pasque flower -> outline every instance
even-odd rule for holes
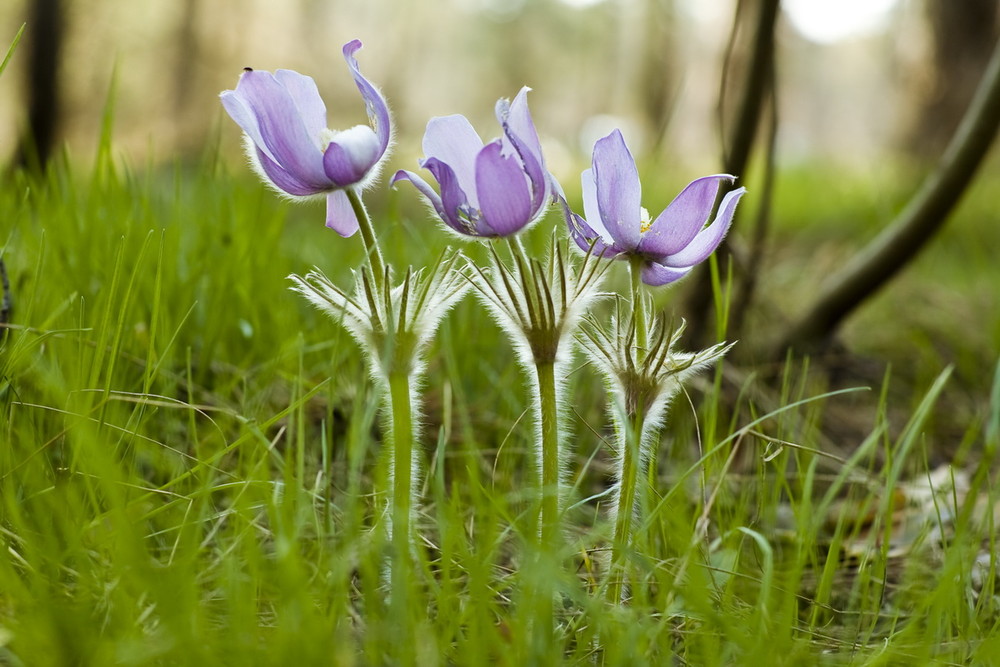
[[[363,46],[358,39],[343,46],[343,54],[364,101],[371,125],[359,125],[343,131],[335,131],[327,128],[326,107],[312,78],[290,70],[278,70],[273,73],[246,69],[241,76],[236,89],[221,92],[221,101],[229,115],[245,132],[251,164],[264,180],[283,193],[296,197],[326,195],[327,203],[326,225],[347,238],[360,228],[357,216],[345,189],[361,188],[374,178],[390,143],[391,131],[389,111],[384,97],[361,73],[354,53]]]
[[[624,300],[617,300],[615,314],[606,322],[588,316],[581,330],[582,348],[606,378],[609,391],[609,411],[615,426],[613,474],[615,481],[608,504],[614,529],[614,537],[609,555],[609,599],[616,604],[622,600],[627,589],[629,564],[626,554],[630,549],[645,490],[640,480],[647,479],[660,443],[659,432],[665,421],[669,403],[681,391],[686,380],[724,356],[733,344],[721,343],[697,353],[686,353],[675,350],[685,325],[674,326],[671,319],[662,314],[656,315],[648,331],[636,316],[651,309],[652,303],[648,295],[637,295],[642,305],[632,304],[631,314],[623,305]],[[644,334],[645,342],[639,346],[637,338]]]
[[[641,187],[635,162],[619,130],[614,130],[611,134],[597,141],[593,152],[592,167],[581,174],[585,219],[570,210],[563,198],[562,203],[572,238],[581,248],[609,258],[641,259],[641,279],[648,285],[662,285],[681,279],[696,265],[709,257],[722,241],[732,222],[737,203],[746,190],[742,187],[727,193],[720,205],[715,220],[705,228],[721,186],[736,180],[733,176],[722,174],[703,177],[691,182],[653,221],[641,203]]]
[[[431,118],[422,141],[425,157],[419,164],[430,171],[440,187],[440,195],[417,173],[399,170],[391,181],[409,180],[428,200],[439,217],[452,229],[464,235],[480,237],[499,237],[514,234],[542,216],[549,202],[551,187],[537,134],[527,104],[528,88],[524,86],[512,102],[502,99],[496,104],[496,115],[502,129],[500,138],[485,144],[467,119],[460,115]]]

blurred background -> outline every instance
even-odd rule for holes
[[[238,132],[220,130],[224,119],[216,94],[234,86],[242,68],[291,68],[313,75],[327,101],[331,127],[350,127],[363,113],[339,52],[343,43],[358,37],[366,44],[359,57],[363,71],[388,94],[398,125],[396,162],[416,158],[423,126],[430,116],[462,112],[489,133],[493,104],[498,97],[511,97],[524,85],[532,86],[531,106],[553,170],[560,178],[577,171],[594,140],[616,125],[623,128],[635,153],[660,156],[693,169],[719,169],[720,78],[737,6],[736,0],[441,0],[418,3],[400,0],[5,0],[0,6],[0,41],[6,46],[24,22],[29,27],[0,84],[0,163],[24,162],[32,152],[44,159],[65,144],[72,159],[87,159],[97,146],[103,110],[112,102],[116,150],[132,164],[189,158],[221,139],[224,153],[239,158]],[[827,159],[857,168],[874,167],[891,155],[935,156],[950,135],[978,81],[997,34],[996,0],[785,0],[777,26],[777,87],[780,103],[779,163]]]
[[[700,175],[730,170],[749,188],[719,267],[734,267],[729,315],[712,318],[717,299],[703,267],[667,295],[689,321],[688,348],[725,338],[741,340],[729,361],[755,373],[778,375],[796,325],[818,321],[810,307],[824,290],[907,206],[940,159],[979,84],[997,42],[1000,5],[996,0],[782,0],[774,26],[773,96],[769,83],[770,56],[755,59],[755,27],[776,0],[282,0],[4,0],[0,5],[0,45],[6,47],[24,23],[28,27],[0,83],[0,165],[35,167],[63,154],[85,174],[110,144],[115,161],[168,187],[174,165],[220,165],[247,184],[281,226],[287,216],[290,231],[282,237],[293,268],[274,276],[275,289],[284,292],[283,275],[314,263],[326,266],[329,232],[318,224],[321,206],[287,206],[258,185],[244,163],[240,131],[223,113],[218,92],[235,87],[242,68],[299,70],[316,78],[333,130],[364,122],[363,106],[340,53],[343,43],[361,38],[361,70],[386,93],[395,116],[397,144],[384,173],[415,166],[425,123],[434,115],[464,113],[487,138],[497,132],[493,104],[529,85],[531,110],[550,166],[573,201],[594,141],[619,126],[641,165],[645,204],[655,215],[685,183]],[[1000,348],[1000,298],[996,258],[1000,248],[999,170],[995,159],[957,184],[954,202],[969,192],[930,245],[886,288],[873,289],[851,303],[843,327],[838,319],[811,336],[833,338],[831,360],[822,360],[832,386],[880,386],[890,366],[895,384],[918,398],[945,366],[956,368],[946,416],[958,443],[986,405]],[[742,96],[744,90],[760,91],[743,159],[735,159]],[[187,192],[232,187],[195,168],[178,170]],[[425,210],[413,192],[402,192],[388,204],[406,210],[399,219],[426,220]],[[33,256],[12,252],[15,292],[33,267]],[[16,213],[0,218],[0,238],[15,238]],[[370,192],[373,210],[386,211],[385,187]],[[851,405],[835,418],[842,430],[859,412]],[[393,235],[404,247],[418,226],[403,226]],[[751,82],[754,62],[766,62],[764,81]],[[166,221],[187,219],[168,207],[156,214]],[[261,232],[245,231],[247,254]],[[948,205],[936,214],[941,222],[953,213]],[[228,206],[221,194],[211,205]]]

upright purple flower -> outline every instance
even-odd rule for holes
[[[731,225],[737,203],[746,190],[742,187],[727,193],[721,203],[715,220],[705,227],[722,184],[734,182],[734,176],[722,174],[703,177],[691,182],[653,221],[641,203],[641,187],[635,162],[619,130],[614,130],[611,134],[597,141],[593,150],[592,167],[581,174],[585,219],[572,212],[562,197],[562,203],[572,238],[584,250],[590,250],[607,258],[642,258],[641,277],[645,284],[657,286],[673,282],[685,276],[694,266],[708,258],[720,244]]]
[[[410,181],[427,199],[444,222],[452,229],[464,235],[480,237],[499,237],[514,234],[542,216],[549,202],[551,187],[538,138],[527,104],[528,88],[524,86],[512,102],[501,99],[496,106],[496,115],[502,128],[501,137],[485,145],[468,120],[459,114],[429,120],[423,140],[424,158],[419,165],[429,170],[439,184],[440,195],[417,173],[400,169],[393,177],[392,184],[404,179]]]
[[[325,105],[312,78],[290,70],[278,70],[273,73],[246,69],[241,76],[236,89],[221,92],[221,101],[229,115],[244,130],[251,164],[264,180],[286,195],[304,197],[325,194],[327,199],[326,225],[347,238],[358,230],[359,223],[345,189],[362,188],[375,178],[390,141],[391,131],[389,111],[384,97],[361,73],[354,54],[363,44],[357,39],[343,46],[343,54],[364,101],[371,125],[360,125],[341,131],[328,130]]]

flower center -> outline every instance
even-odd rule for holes
[[[357,125],[345,130],[334,130],[327,128],[323,128],[319,134],[319,151],[325,153],[331,143],[335,142],[345,145],[370,143],[370,137],[375,135],[368,125]]]
[[[328,128],[323,128],[320,132],[318,138],[318,146],[321,153],[324,153],[328,147],[334,140],[339,132],[337,132]]]
[[[652,223],[650,217],[648,210],[644,207],[640,207],[640,233],[646,233],[650,228]]]

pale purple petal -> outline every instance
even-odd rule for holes
[[[509,105],[504,102],[503,107],[498,104],[497,115],[502,125],[508,125],[511,132],[519,138],[528,148],[540,164],[544,167],[544,161],[538,136],[527,103],[527,94],[531,89],[525,85]]]
[[[326,227],[331,228],[343,237],[351,237],[359,228],[359,222],[345,190],[336,190],[327,194],[327,208]]]
[[[378,161],[380,157],[379,141],[374,132],[368,126],[360,125],[345,131],[336,133],[323,155],[324,170],[329,179],[338,187],[348,187],[361,181]]]
[[[352,74],[356,84],[364,99],[369,119],[379,140],[379,158],[385,153],[391,138],[391,121],[388,106],[384,97],[379,90],[366,79],[361,73],[354,53],[362,47],[361,40],[353,40],[343,46],[343,54]]]
[[[245,101],[243,96],[232,90],[225,90],[219,96],[226,111],[245,133],[259,150],[263,151],[272,160],[276,160],[265,144],[260,132],[260,128],[256,116]]]
[[[516,154],[522,163],[524,171],[531,183],[531,204],[534,217],[543,212],[551,195],[551,187],[537,135],[528,110],[526,98],[529,88],[524,86],[512,104],[502,99],[496,104],[496,114],[502,125],[503,133],[501,139],[502,151],[504,155]]]
[[[422,177],[413,172],[405,170],[398,170],[390,182],[390,186],[394,187],[396,183],[402,180],[408,180],[429,202],[437,213],[443,220],[447,218],[441,197]]]
[[[459,182],[453,169],[447,164],[435,158],[430,158],[423,161],[422,166],[430,171],[439,184],[441,195],[442,207],[444,212],[443,219],[445,223],[458,232],[471,235],[478,235],[476,227],[470,215],[470,207],[467,195]]]
[[[716,219],[706,228],[697,234],[689,244],[679,252],[665,257],[664,264],[673,267],[690,267],[703,261],[711,255],[723,240],[732,222],[735,210],[739,200],[747,190],[742,187],[727,194],[720,205]]]
[[[609,135],[596,142],[593,154],[593,170],[601,221],[617,245],[632,250],[636,249],[640,240],[641,194],[641,187],[635,162],[625,143],[620,131],[616,129]]]
[[[556,198],[563,210],[564,217],[567,222],[568,230],[571,238],[581,250],[608,259],[613,258],[621,254],[621,250],[605,243],[594,229],[581,217],[573,212],[563,196],[557,194]]]
[[[504,134],[501,138],[504,144],[505,155],[512,150],[517,152],[525,166],[525,170],[532,183],[532,205],[537,214],[542,212],[552,192],[551,184],[548,176],[540,143],[527,103],[527,94],[531,89],[524,86],[512,102],[502,99],[496,104],[496,115],[504,130]]]
[[[275,78],[289,93],[302,119],[309,136],[318,140],[322,131],[327,128],[326,108],[314,80],[310,77],[291,70],[278,69],[274,73]]]
[[[425,159],[436,159],[450,166],[463,190],[471,198],[469,203],[474,206],[478,206],[478,202],[475,198],[475,170],[476,158],[484,145],[482,140],[467,119],[459,114],[441,117],[434,117],[428,122],[422,143]]]
[[[516,154],[521,160],[522,173],[526,175],[531,185],[530,191],[531,197],[531,217],[533,218],[543,213],[549,203],[551,196],[551,188],[549,179],[543,165],[530,150],[521,146],[519,138],[515,135],[511,135],[510,140],[517,150]]]
[[[721,174],[697,179],[689,184],[666,208],[653,222],[650,227],[642,236],[638,246],[638,251],[645,254],[657,256],[671,255],[679,252],[692,241],[705,224],[712,212],[721,184],[736,180],[731,175]]]
[[[680,269],[665,266],[652,262],[643,263],[640,275],[643,283],[652,286],[660,286],[677,281],[687,275],[690,271],[691,267]]]
[[[493,142],[484,147],[476,160],[476,185],[479,201],[479,207],[485,220],[498,235],[505,236],[515,233],[525,226],[532,218],[531,199],[523,168],[515,156],[503,156],[500,142]]]
[[[260,168],[266,178],[278,189],[291,195],[300,196],[308,196],[317,194],[321,192],[325,192],[328,188],[319,189],[301,181],[294,175],[290,173],[271,159],[260,148],[255,146],[253,156],[256,160],[256,166]]]
[[[597,187],[592,169],[586,169],[581,174],[581,183],[584,214],[589,225],[607,246],[614,244],[615,240],[605,227],[601,218],[597,194]]]
[[[258,144],[273,160],[297,179],[318,191],[331,188],[331,184],[323,169],[322,156],[318,143],[318,137],[310,137],[291,95],[269,72],[245,71],[242,75],[235,91],[256,119],[262,143]]]

